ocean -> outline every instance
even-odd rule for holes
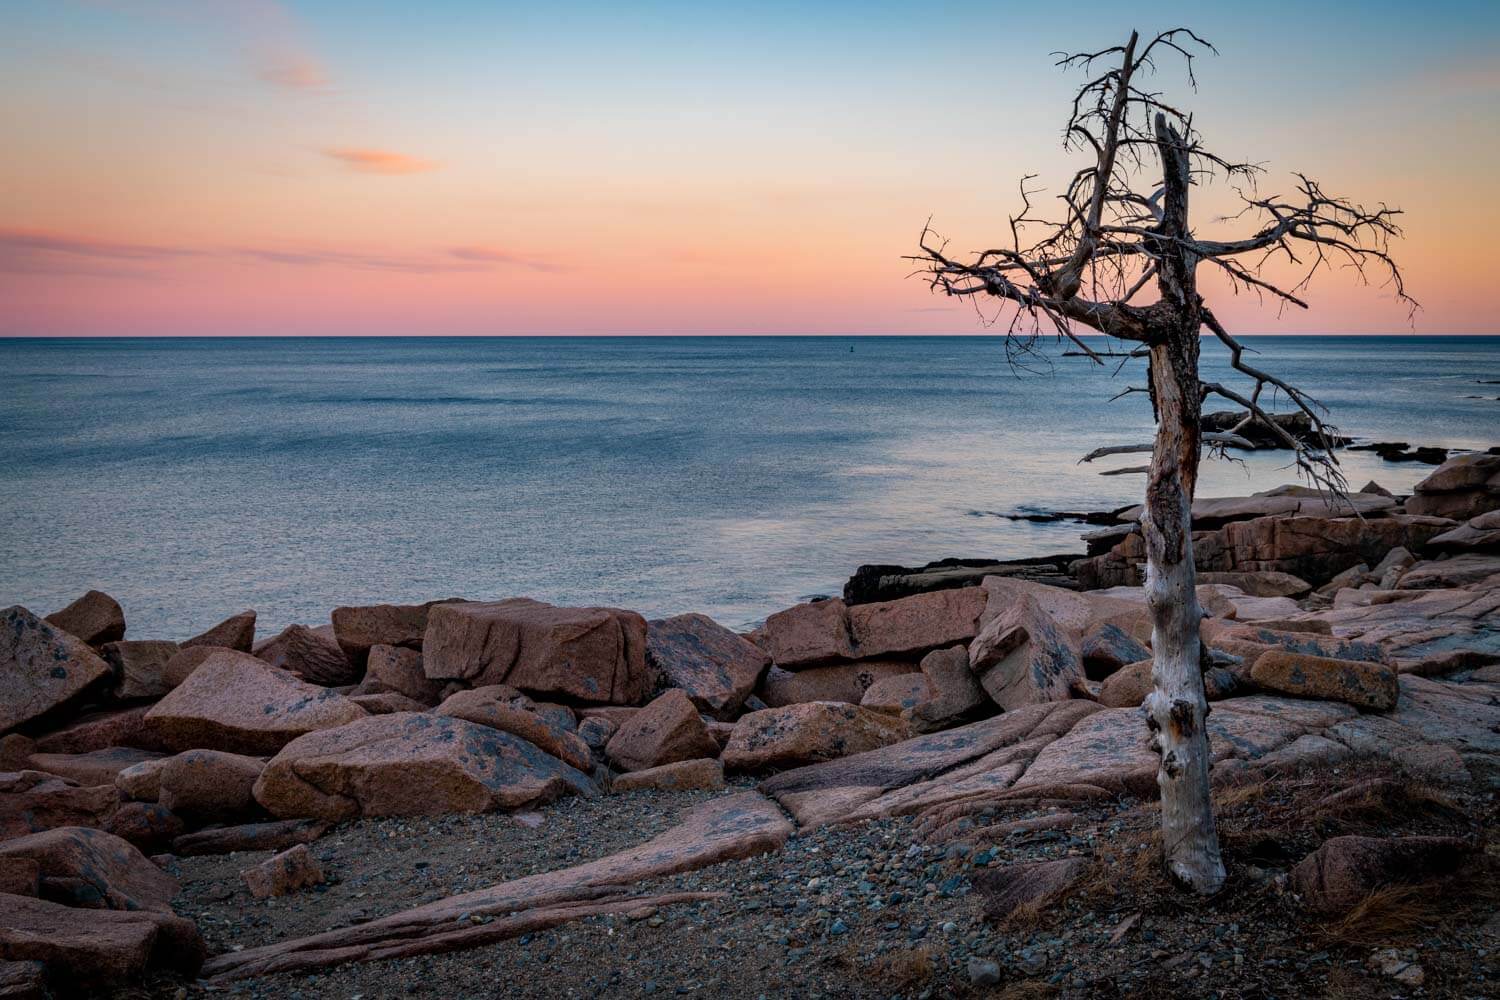
[[[515,596],[633,608],[651,617],[698,610],[737,628],[813,594],[835,594],[860,563],[917,564],[949,556],[1007,558],[1080,550],[1080,524],[1014,522],[997,513],[1108,509],[1140,500],[1142,475],[1100,476],[1103,469],[1144,463],[1137,454],[1078,464],[1091,448],[1149,440],[1151,413],[1144,395],[1109,398],[1144,377],[1141,360],[1102,371],[1052,345],[1017,369],[996,337],[951,337],[156,339],[0,340],[0,601],[50,613],[92,586],[124,604],[132,638],[184,638],[245,607],[258,610],[263,636],[292,622],[323,623],[337,604]],[[1500,337],[1256,337],[1257,363],[1306,389],[1331,408],[1335,424],[1352,437],[1471,449],[1498,445]],[[1284,451],[1204,463],[1200,496],[1238,495],[1296,480]],[[1345,453],[1345,470],[1354,488],[1372,478],[1394,491],[1408,490],[1431,466],[1387,463],[1366,452]],[[1232,377],[1221,351],[1205,342],[1206,378]]]

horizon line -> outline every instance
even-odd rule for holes
[[[842,339],[1006,339],[1006,334],[978,332],[958,333],[795,333],[773,332],[747,333],[697,333],[687,332],[643,333],[624,332],[618,333],[311,333],[239,334],[26,334],[0,333],[0,341],[137,340],[266,340],[415,339],[438,340],[523,339],[744,339],[763,338]],[[1236,334],[1243,337],[1308,338],[1475,338],[1500,337],[1500,331],[1485,333],[1438,333],[1402,331],[1398,332],[1254,333]],[[1084,333],[1078,337],[1125,344],[1137,342],[1099,333]],[[1065,344],[1064,338],[1044,334],[1040,339]],[[1212,333],[1203,333],[1204,338],[1213,339]]]

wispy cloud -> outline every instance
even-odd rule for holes
[[[403,175],[430,171],[438,168],[438,163],[391,151],[365,148],[329,148],[322,151],[325,156],[340,162],[350,169],[358,172],[388,175]]]
[[[0,249],[12,253],[41,253],[121,260],[154,260],[197,255],[200,251],[188,248],[131,243],[72,236],[31,229],[0,229]]]
[[[367,270],[382,270],[427,273],[451,271],[478,270],[477,266],[457,264],[441,255],[418,255],[404,256],[332,250],[289,250],[249,247],[239,247],[227,252],[233,256],[250,261],[295,266],[323,266]]]
[[[284,88],[301,91],[320,91],[328,88],[330,80],[323,66],[307,53],[293,50],[263,52],[258,77],[264,81]]]
[[[120,277],[153,277],[164,262],[198,259],[248,264],[391,271],[416,274],[483,271],[499,267],[518,267],[538,272],[555,273],[563,268],[541,258],[516,254],[488,247],[468,247],[404,253],[375,253],[355,250],[290,248],[270,246],[228,246],[151,244],[117,241],[38,230],[0,228],[0,272],[19,274],[63,274]]]
[[[486,246],[466,246],[452,248],[449,252],[450,256],[460,260],[514,266],[536,271],[555,272],[566,270],[563,266],[551,261],[502,249]]]

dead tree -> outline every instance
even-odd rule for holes
[[[1224,273],[1235,290],[1248,290],[1284,306],[1306,307],[1301,291],[1319,270],[1336,264],[1351,268],[1363,280],[1380,279],[1408,309],[1415,308],[1388,248],[1399,211],[1382,206],[1372,209],[1326,194],[1317,182],[1298,174],[1292,196],[1261,196],[1256,189],[1258,166],[1224,159],[1204,147],[1189,114],[1169,104],[1145,83],[1163,58],[1181,59],[1192,86],[1194,57],[1214,48],[1185,27],[1160,33],[1142,47],[1137,32],[1125,44],[1087,53],[1058,54],[1058,65],[1090,76],[1074,97],[1063,144],[1089,161],[1066,182],[1055,217],[1037,213],[1029,176],[1021,180],[1022,211],[1010,220],[1009,244],[959,258],[926,226],[915,259],[935,289],[952,296],[1001,299],[998,319],[1009,316],[1005,345],[1028,351],[1042,333],[1069,339],[1102,365],[1103,361],[1076,333],[1084,329],[1145,345],[1148,373],[1148,391],[1157,423],[1141,525],[1148,553],[1146,593],[1153,620],[1153,690],[1143,706],[1160,763],[1164,863],[1174,879],[1200,893],[1215,893],[1225,880],[1210,797],[1209,756],[1191,529],[1191,508],[1202,446],[1224,447],[1234,440],[1206,441],[1200,430],[1201,401],[1214,394],[1244,407],[1247,416],[1227,437],[1259,420],[1293,452],[1298,469],[1318,487],[1341,495],[1345,487],[1334,450],[1338,437],[1308,393],[1246,362],[1244,349],[1198,293],[1200,264]],[[1201,237],[1190,226],[1189,192],[1214,179],[1234,185],[1242,209],[1221,222],[1237,237],[1214,240]],[[1205,328],[1227,349],[1233,368],[1248,379],[1244,392],[1199,378],[1200,337]],[[1281,397],[1311,418],[1311,437],[1296,439],[1274,422],[1262,404],[1267,395]],[[1293,280],[1279,280],[1264,268],[1272,262],[1292,268]]]

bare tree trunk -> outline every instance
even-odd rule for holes
[[[1153,746],[1162,756],[1158,779],[1161,795],[1164,862],[1172,876],[1198,893],[1213,894],[1225,880],[1210,795],[1210,756],[1205,724],[1208,712],[1200,662],[1200,609],[1196,598],[1191,513],[1200,453],[1199,331],[1203,312],[1195,282],[1196,259],[1183,246],[1188,233],[1189,160],[1180,136],[1158,115],[1157,136],[1164,174],[1163,249],[1157,284],[1171,320],[1164,323],[1150,353],[1150,381],[1157,426],[1142,523],[1147,552],[1146,596],[1153,616],[1153,690],[1144,703]]]
[[[1389,249],[1400,211],[1382,204],[1372,209],[1326,193],[1317,181],[1299,174],[1296,195],[1264,197],[1235,185],[1244,206],[1229,217],[1241,235],[1228,239],[1198,239],[1189,226],[1188,197],[1194,181],[1253,179],[1262,168],[1223,158],[1204,146],[1189,114],[1164,102],[1151,86],[1135,86],[1142,68],[1155,73],[1160,59],[1173,53],[1185,62],[1190,83],[1194,58],[1214,47],[1190,30],[1179,26],[1143,42],[1133,31],[1125,44],[1062,55],[1057,64],[1085,72],[1063,132],[1065,148],[1093,158],[1073,175],[1060,196],[1066,211],[1050,219],[1033,204],[1029,175],[1020,181],[1021,210],[1010,218],[1010,238],[964,259],[949,256],[948,244],[927,225],[922,228],[919,261],[933,289],[954,297],[995,297],[1011,315],[1006,345],[1029,348],[1032,338],[1053,331],[1103,366],[1102,357],[1078,336],[1079,327],[1145,346],[1150,365],[1149,382],[1158,427],[1152,445],[1114,445],[1096,449],[1083,458],[1151,450],[1151,464],[1149,478],[1142,528],[1147,548],[1147,596],[1153,619],[1153,690],[1145,702],[1153,749],[1159,753],[1165,865],[1176,879],[1201,893],[1215,893],[1226,879],[1210,800],[1209,757],[1190,513],[1202,443],[1240,445],[1239,433],[1255,422],[1280,439],[1310,482],[1338,496],[1348,487],[1334,453],[1338,436],[1307,392],[1242,360],[1245,348],[1218,320],[1196,291],[1196,268],[1204,261],[1218,268],[1234,289],[1270,295],[1281,304],[1307,309],[1300,290],[1321,268],[1344,265],[1363,278],[1368,268],[1384,276],[1400,302],[1416,309]],[[1246,393],[1199,378],[1200,333],[1205,326],[1229,352],[1230,366],[1253,384]],[[1202,400],[1210,392],[1245,408],[1247,415],[1229,434],[1202,435],[1199,423]],[[1288,400],[1315,430],[1309,441],[1288,434],[1260,404],[1263,391]],[[1307,268],[1296,284],[1283,289],[1261,267],[1284,256]],[[1136,302],[1153,278],[1159,293],[1156,301]],[[1159,184],[1146,151],[1153,142],[1160,158]]]
[[[1159,773],[1164,860],[1171,875],[1198,893],[1213,894],[1224,884],[1225,872],[1219,850],[1209,784],[1210,757],[1205,722],[1208,711],[1200,663],[1200,609],[1196,598],[1191,529],[1192,484],[1196,480],[1200,400],[1196,378],[1197,334],[1190,343],[1170,342],[1152,348],[1151,379],[1158,412],[1156,447],[1151,464],[1142,525],[1147,549],[1146,594],[1153,618],[1153,690],[1144,701],[1154,745],[1162,757]]]

